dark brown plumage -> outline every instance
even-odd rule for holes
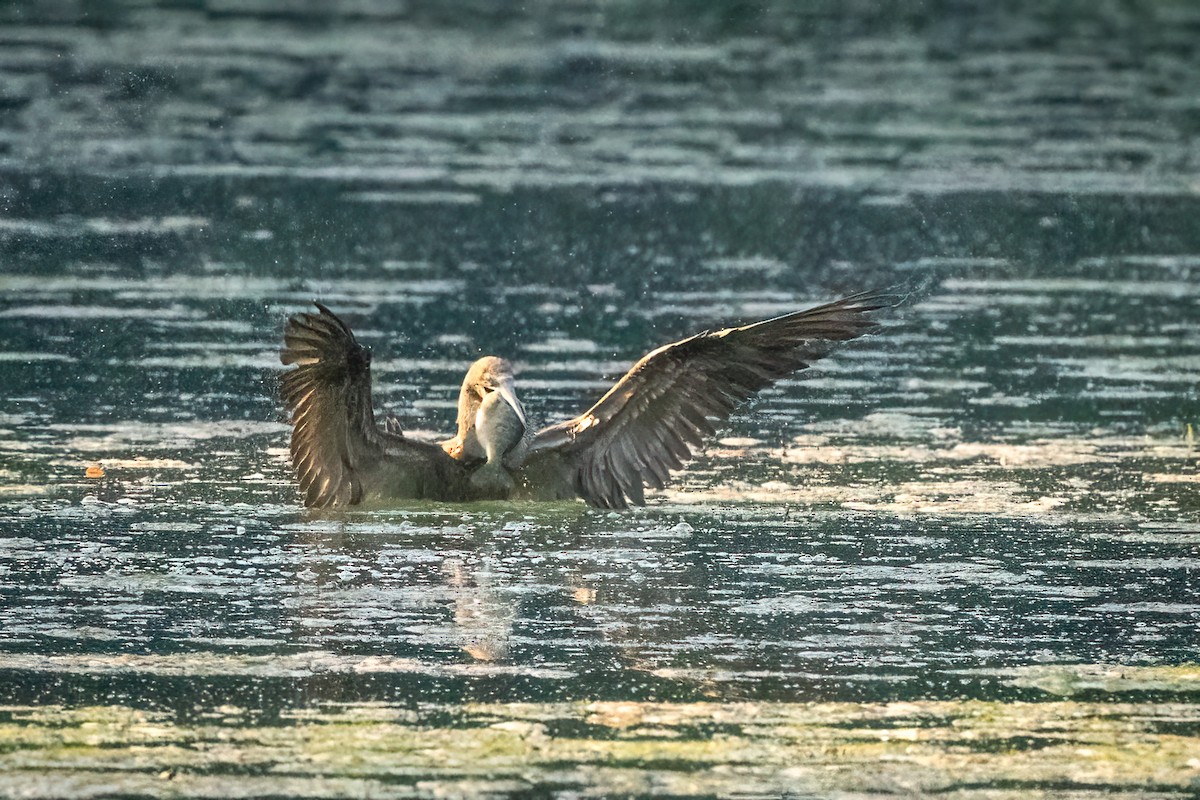
[[[702,446],[704,438],[715,433],[714,423],[725,420],[738,405],[779,379],[803,369],[832,350],[836,344],[876,330],[879,325],[867,314],[895,303],[888,295],[864,293],[811,309],[740,327],[702,333],[659,348],[640,359],[614,387],[582,416],[540,430],[529,447],[532,459],[540,451],[557,450],[566,456],[577,492],[596,506],[614,508],[644,503],[643,485],[662,489],[672,470],[678,470]]]
[[[448,500],[469,500],[465,465],[447,455],[440,446],[380,428],[375,421],[371,400],[370,352],[356,342],[349,328],[326,307],[318,303],[319,314],[303,313],[291,317],[286,325],[281,362],[298,367],[284,374],[280,393],[292,416],[291,453],[306,507],[355,506],[370,497]]]
[[[698,334],[661,347],[644,356],[598,402],[580,416],[544,428],[507,450],[502,462],[513,478],[512,498],[555,499],[578,496],[595,506],[619,509],[644,502],[644,486],[659,488],[701,448],[705,439],[740,404],[764,388],[825,356],[838,344],[878,329],[870,313],[895,304],[895,297],[880,293],[862,293],[814,308],[739,327]],[[339,318],[318,303],[319,314],[305,313],[291,317],[286,328],[282,363],[298,365],[283,377],[283,397],[293,416],[292,454],[307,506],[355,505],[365,499],[423,498],[466,501],[480,496],[469,478],[480,462],[462,447],[442,447],[378,428],[371,408],[369,355]],[[471,382],[470,374],[507,370],[507,362],[489,357],[475,363],[460,395],[479,407],[473,388],[482,396],[487,390]],[[459,410],[459,435],[447,442],[466,441],[472,414]],[[504,396],[513,409],[508,419],[524,418],[509,379]],[[499,466],[493,457],[488,469]]]

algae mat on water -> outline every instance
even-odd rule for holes
[[[1200,705],[1186,700],[1200,681],[1200,668],[1045,667],[1002,678],[1008,683],[1043,686],[1046,692],[1101,700],[1051,699],[1041,702],[933,701],[878,703],[531,703],[397,706],[384,704],[334,705],[292,711],[266,724],[249,709],[221,705],[185,718],[123,706],[63,707],[7,706],[0,713],[0,795],[22,797],[249,797],[640,796],[855,796],[936,794],[940,797],[1185,797],[1200,791]],[[1103,698],[1153,697],[1154,702]]]

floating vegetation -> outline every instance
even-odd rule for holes
[[[256,723],[254,710],[225,704],[179,716],[121,706],[0,708],[0,792],[28,797],[84,798],[118,793],[152,797],[286,795],[317,797],[437,797],[449,794],[506,794],[513,791],[568,792],[576,796],[610,796],[615,792],[652,797],[853,793],[857,796],[933,793],[962,798],[1091,797],[1133,792],[1160,797],[1186,797],[1200,781],[1200,713],[1193,704],[1118,702],[1049,702],[919,701],[875,704],[687,703],[604,702],[440,705],[334,704],[288,712],[275,724]],[[1173,676],[1197,681],[1195,669],[1188,675],[1131,675],[1134,682],[1171,686]]]

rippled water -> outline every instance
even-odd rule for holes
[[[1195,41],[1200,17],[1189,3],[973,17],[940,5],[879,16],[868,6],[809,10],[559,5],[501,19],[466,2],[445,10],[259,3],[15,4],[0,11],[0,769],[0,794],[23,796],[815,795],[941,792],[950,796],[1186,796],[1200,785],[1200,451],[1200,245]],[[648,508],[612,515],[577,504],[433,506],[331,515],[306,514],[292,483],[276,383],[282,319],[318,298],[343,314],[373,351],[377,406],[399,415],[406,431],[449,432],[457,386],[469,361],[485,351],[514,358],[526,411],[546,423],[578,412],[648,348],[702,329],[780,313],[850,291],[899,284],[910,293],[879,335],[848,345],[805,375],[765,394]]]

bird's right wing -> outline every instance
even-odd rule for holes
[[[869,313],[896,304],[897,297],[881,293],[860,293],[822,306],[739,327],[702,333],[656,349],[639,360],[595,405],[578,417],[541,429],[529,444],[527,457],[530,463],[553,452],[565,458],[575,490],[594,506],[624,509],[629,502],[644,504],[643,485],[662,489],[672,469],[679,469],[702,445],[705,436],[715,433],[714,423],[724,420],[738,405],[763,388],[825,356],[836,344],[875,330],[879,326]]]
[[[370,352],[357,342],[348,326],[326,307],[317,302],[318,313],[302,312],[287,319],[281,363],[297,367],[282,376],[280,393],[292,416],[291,454],[307,507],[323,508],[335,505],[355,505],[362,501],[372,479],[401,464],[418,471],[427,467],[429,474],[446,474],[449,467],[458,469],[437,445],[410,439],[378,427],[372,410]]]

